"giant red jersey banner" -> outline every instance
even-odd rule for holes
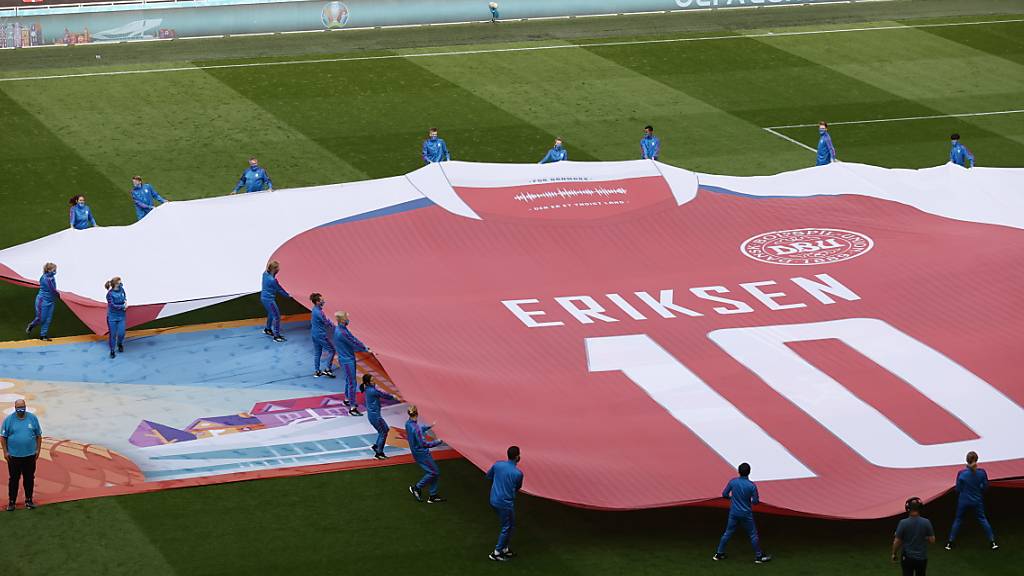
[[[276,252],[287,289],[303,294],[315,291],[350,311],[353,329],[370,344],[408,399],[414,400],[449,443],[482,468],[515,443],[523,449],[527,491],[573,504],[611,509],[665,506],[716,498],[740,462],[750,462],[764,503],[804,513],[851,518],[896,514],[909,495],[931,497],[947,491],[968,450],[979,452],[992,479],[1024,475],[1024,445],[1019,441],[1024,391],[1016,369],[1024,315],[1019,287],[1024,277],[1024,232],[1010,227],[953,220],[888,200],[854,195],[800,198],[758,197],[719,187],[697,187],[657,174],[607,178],[566,166],[547,179],[540,170],[497,177],[475,170],[446,169],[450,188],[431,186],[427,202],[319,228],[293,239]]]
[[[502,457],[510,444],[522,447],[526,492],[585,507],[627,509],[698,503],[716,499],[741,462],[750,463],[764,503],[796,513],[845,518],[875,518],[899,513],[909,495],[930,499],[950,490],[968,451],[977,451],[991,480],[1024,478],[1024,386],[1016,371],[1024,322],[1024,170],[946,167],[901,171],[841,163],[767,177],[733,177],[698,174],[648,160],[626,162],[509,165],[445,162],[389,179],[170,204],[129,227],[66,232],[0,251],[0,278],[29,285],[43,262],[56,260],[60,293],[97,332],[103,331],[102,278],[122,275],[130,301],[145,318],[164,317],[254,291],[267,259],[281,261],[280,283],[302,303],[310,292],[322,292],[330,309],[349,312],[352,331],[371,348],[397,387],[448,444],[483,469]],[[132,257],[161,234],[192,229],[157,259]],[[268,234],[245,223],[272,217],[277,223]],[[126,247],[126,255],[91,249],[113,242]]]

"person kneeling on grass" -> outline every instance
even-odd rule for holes
[[[520,457],[520,450],[518,446],[510,446],[507,450],[507,460],[498,461],[487,471],[487,478],[492,481],[490,496],[490,504],[499,516],[501,526],[497,543],[494,550],[488,557],[495,561],[506,561],[511,559],[515,554],[508,548],[514,527],[514,503],[517,492],[521,489],[524,475],[517,467]]]
[[[739,477],[731,479],[723,491],[722,496],[731,500],[727,526],[723,534],[713,559],[717,561],[726,559],[725,548],[737,525],[741,525],[747,530],[755,555],[755,563],[764,563],[770,561],[771,557],[762,551],[753,517],[752,506],[760,503],[756,485],[748,479],[751,469],[749,463],[742,463],[738,468]]]
[[[421,426],[418,422],[418,409],[414,406],[410,406],[407,410],[409,418],[405,425],[405,429],[409,448],[415,461],[425,472],[423,476],[415,485],[409,486],[409,491],[417,501],[423,502],[422,491],[424,487],[428,488],[429,496],[426,501],[431,504],[445,502],[446,499],[438,495],[439,470],[430,452],[431,448],[441,445],[441,440],[428,441],[424,434],[431,429],[432,425]]]
[[[389,427],[381,415],[381,400],[397,401],[395,397],[378,389],[371,374],[367,373],[363,375],[359,390],[364,393],[365,403],[369,423],[377,430],[378,434],[373,446],[374,457],[379,460],[388,458],[383,451],[386,443]]]

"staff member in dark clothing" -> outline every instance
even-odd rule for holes
[[[918,497],[912,497],[906,501],[905,509],[908,513],[908,518],[901,519],[896,529],[892,546],[892,561],[901,563],[903,576],[926,576],[927,560],[927,546],[935,542],[934,530],[930,521],[920,515],[924,503]]]
[[[9,502],[5,511],[14,511],[19,488],[19,480],[23,480],[26,498],[24,506],[28,509],[36,508],[33,499],[34,477],[37,458],[40,452],[42,437],[40,425],[36,416],[27,412],[26,403],[22,398],[15,402],[15,412],[4,419],[0,432],[0,445],[8,466],[9,478]]]

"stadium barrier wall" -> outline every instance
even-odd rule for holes
[[[406,26],[486,21],[491,18],[488,0],[170,0],[151,2],[120,2],[9,8],[0,10],[0,48],[161,39],[204,36],[356,29],[372,27]],[[838,0],[502,0],[498,7],[501,20],[511,20],[748,7],[778,6],[836,2]]]

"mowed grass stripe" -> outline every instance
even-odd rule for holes
[[[399,59],[370,62],[354,62],[281,68],[275,74],[275,83],[288,88],[284,90],[261,90],[265,80],[247,70],[231,69],[210,70],[209,74],[240,93],[246,94],[263,109],[305,136],[372,177],[394,176],[422,167],[421,145],[429,127],[438,127],[454,159],[499,162],[539,160],[538,149],[549,144],[553,136],[528,124],[501,105],[408,61]],[[579,159],[593,159],[583,154]]]
[[[729,168],[747,173],[771,169],[754,157],[750,165],[738,167],[734,163],[735,139],[741,139],[751,146],[782,157],[794,154],[788,145],[766,134],[758,127],[673,87],[604,58],[587,49],[579,51],[505,54],[502,58],[468,56],[458,59],[415,59],[415,64],[456,83],[546,132],[563,136],[571,158],[579,158],[582,153],[603,160],[639,159],[639,142],[644,124],[653,124],[663,139],[662,161],[692,169],[714,171]],[[529,159],[540,160],[550,142],[528,151]],[[645,54],[657,58],[662,48],[648,48]]]
[[[984,33],[980,35],[977,31],[960,28],[931,28],[922,30],[947,40],[959,43],[973,50],[977,50],[1024,65],[1024,23],[1011,23],[1006,25],[984,27]]]
[[[144,79],[128,77],[70,79],[60,90],[41,90],[39,85],[16,83],[4,85],[6,93],[101,172],[114,187],[93,191],[118,199],[111,212],[95,205],[98,220],[105,224],[130,223],[136,218],[128,194],[132,174],[141,174],[167,198],[179,200],[226,194],[234,187],[250,155],[257,155],[279,188],[293,187],[365,178],[364,174],[203,71],[194,74],[150,76]],[[291,90],[264,73],[252,73],[260,82],[251,89],[273,93]]]
[[[801,56],[748,38],[729,47],[706,45],[671,46],[658,49],[659,56],[653,58],[648,47],[594,48],[595,53],[675,87],[759,126],[791,125],[796,117],[816,125],[786,129],[784,134],[814,148],[818,137],[816,123],[819,119],[836,120],[884,113],[888,116],[918,116],[939,115],[943,112]],[[854,130],[847,126],[837,126],[833,129],[841,159],[891,166],[932,165],[942,163],[943,159],[925,160],[913,146],[884,147],[886,154],[879,154],[879,143],[905,142],[904,138],[894,138],[894,133],[903,129],[894,125],[868,131]],[[769,159],[778,170],[802,168],[814,163],[814,154],[778,138],[779,143],[790,147],[800,155],[794,161],[780,165],[793,156]],[[1013,148],[1013,142],[975,127],[974,134],[994,141],[1003,140]],[[926,146],[935,146],[935,136],[910,134],[906,138],[932,138]],[[809,45],[821,43],[821,39],[807,38],[801,41]],[[882,138],[877,142],[867,137],[847,137],[848,133]]]
[[[916,101],[929,108],[946,114],[1016,109],[1024,98],[1024,65],[940,37],[921,30],[909,30],[899,36],[879,35],[869,41],[836,35],[826,42],[807,38],[798,41],[793,38],[758,38],[759,42],[784,50],[906,99]],[[1005,134],[1009,138],[1024,144],[1024,134]],[[877,117],[905,116],[880,109]],[[962,118],[969,125],[980,125],[980,118]],[[985,35],[988,27],[977,27],[976,34]],[[832,118],[836,120],[859,120],[867,118]]]

